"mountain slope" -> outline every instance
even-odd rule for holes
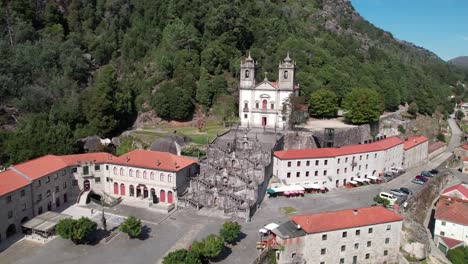
[[[455,65],[464,67],[468,67],[468,56],[461,56],[457,57],[448,61],[448,63]]]
[[[416,102],[421,113],[432,114],[438,106],[450,112],[452,104],[446,101],[453,85],[459,80],[468,79],[466,71],[444,62],[431,52],[396,39],[389,33],[377,28],[362,18],[347,0],[302,0],[280,1],[212,0],[94,0],[38,1],[18,0],[3,3],[0,12],[0,82],[0,108],[13,109],[19,116],[19,125],[16,131],[0,134],[0,161],[16,162],[49,152],[67,153],[74,150],[57,146],[91,134],[110,136],[118,134],[132,124],[137,112],[155,109],[163,118],[185,120],[192,118],[194,109],[204,109],[228,119],[237,116],[238,73],[240,60],[249,50],[259,64],[258,80],[262,80],[266,70],[271,81],[277,78],[277,62],[289,51],[298,66],[297,80],[305,97],[319,88],[333,89],[340,99],[354,87],[368,87],[381,93],[387,110],[394,110],[401,102]],[[0,116],[0,123],[15,119]],[[58,133],[43,133],[51,128]]]

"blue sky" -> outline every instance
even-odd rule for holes
[[[458,56],[468,56],[468,0],[350,0],[357,11],[367,20],[376,26],[392,33],[394,37],[411,42],[417,45],[425,48],[433,52],[443,59],[448,60]]]

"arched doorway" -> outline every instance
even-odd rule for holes
[[[119,186],[117,182],[114,182],[114,194],[118,195],[119,193]]]
[[[125,194],[125,186],[122,182],[120,185],[120,193],[123,197]]]
[[[149,196],[148,189],[147,187],[144,187],[143,192],[143,198],[147,198]]]
[[[134,195],[134,187],[135,186],[131,185],[129,187],[129,194],[132,198]]]
[[[166,191],[162,190],[160,192],[160,202],[165,202],[165,192]]]
[[[22,221],[21,219],[21,224],[22,224],[28,221],[29,219],[29,217],[25,216],[27,217],[23,217]]]
[[[157,198],[156,193],[154,188],[151,188],[150,190],[151,196],[151,200],[152,198],[153,203],[157,203]]]
[[[6,232],[6,237],[8,238],[14,235],[15,233],[16,235],[16,228],[14,224],[10,224],[7,229]]]
[[[167,197],[168,199],[168,203],[172,204],[173,202],[173,195],[172,191],[168,191]]]
[[[49,201],[47,205],[47,210],[50,211],[52,210],[52,202]]]
[[[89,191],[90,189],[90,181],[89,180],[85,180],[84,183],[84,191]]]

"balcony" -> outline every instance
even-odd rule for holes
[[[261,113],[274,114],[278,114],[276,109],[259,108],[255,108],[250,111],[253,113]]]

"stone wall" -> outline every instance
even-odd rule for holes
[[[366,124],[367,125],[362,125],[357,127],[349,128],[334,128],[334,147],[340,147],[342,146],[362,143],[372,138],[371,134],[371,130],[370,126]],[[324,130],[318,130],[316,131],[312,131],[312,135],[318,143],[318,147],[323,147],[325,132],[324,134]]]

